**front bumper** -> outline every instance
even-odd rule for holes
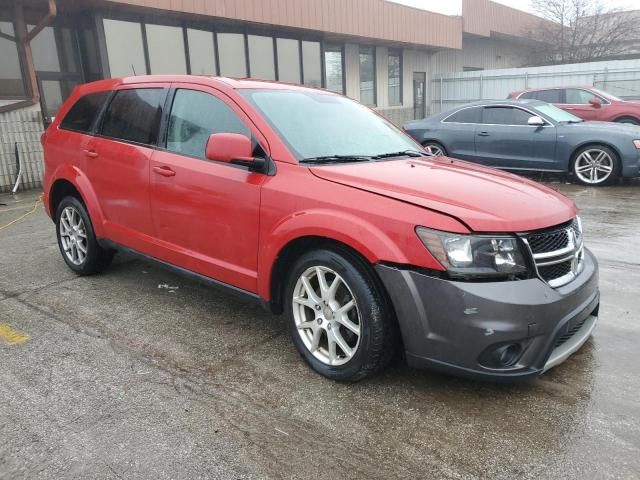
[[[597,262],[591,253],[585,248],[584,269],[574,280],[559,288],[552,288],[540,279],[498,282],[459,282],[441,279],[411,270],[379,264],[376,269],[392,300],[399,323],[409,365],[432,368],[455,374],[493,380],[531,378],[561,363],[585,343],[596,325],[599,302]],[[487,353],[498,347],[518,343],[522,349],[517,361],[507,366],[486,365]]]

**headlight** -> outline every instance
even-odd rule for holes
[[[416,227],[416,233],[425,246],[451,275],[457,277],[493,277],[518,276],[527,273],[528,269],[516,238],[509,236],[479,236],[451,233],[432,230],[422,227]]]

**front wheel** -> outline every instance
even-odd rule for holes
[[[322,249],[309,252],[300,257],[293,266],[285,291],[285,299],[289,328],[294,344],[307,363],[317,372],[324,376],[339,381],[358,381],[377,372],[386,367],[396,352],[398,340],[396,323],[385,294],[368,265],[349,252],[340,252]]]
[[[592,186],[600,186],[608,184],[617,178],[619,170],[619,161],[618,157],[614,151],[607,147],[602,145],[584,147],[575,153],[572,165],[572,172],[577,181],[582,184]]]
[[[62,256],[69,268],[79,275],[89,275],[101,272],[112,262],[114,251],[104,249],[99,246],[87,211],[82,202],[75,197],[70,196],[63,199],[58,206],[56,212],[56,227],[58,243]]]
[[[615,120],[616,123],[628,124],[633,125],[640,125],[640,123],[637,118],[629,117],[622,117]]]
[[[447,152],[444,146],[437,142],[432,141],[428,141],[423,144],[424,148],[430,153],[434,156],[446,156]]]

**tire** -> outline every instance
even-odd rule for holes
[[[292,340],[301,355],[311,368],[321,375],[336,381],[355,382],[377,373],[386,367],[395,355],[399,342],[398,329],[394,314],[383,287],[368,264],[349,251],[321,249],[305,253],[296,260],[289,274],[284,293],[285,312]],[[318,282],[321,275],[325,280],[324,294]],[[331,294],[332,288],[339,279],[335,292]],[[308,286],[313,290],[313,295],[309,294]],[[308,288],[302,278],[307,278]]]
[[[68,267],[78,275],[92,275],[100,272],[107,268],[111,263],[115,252],[101,248],[96,239],[90,218],[83,203],[74,196],[66,196],[59,204],[56,210],[56,233],[59,247],[63,258]]]
[[[620,170],[620,161],[617,154],[609,147],[602,145],[592,145],[579,149],[574,155],[571,164],[571,171],[576,181],[582,185],[595,186],[601,186],[610,184],[618,178]],[[607,175],[605,169],[609,169]]]
[[[638,119],[631,117],[622,117],[617,119],[613,122],[618,123],[636,125],[640,125],[640,121]]]
[[[428,141],[423,144],[424,148],[435,155],[433,156],[447,156],[447,152],[445,147],[441,144],[437,142],[433,141]]]

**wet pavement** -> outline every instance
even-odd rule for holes
[[[269,315],[257,306],[177,276],[151,264],[121,256],[103,275],[78,279],[64,266],[55,241],[53,225],[40,208],[7,228],[1,227],[31,210],[38,194],[0,195],[0,479],[39,478],[383,478],[640,478],[640,180],[617,186],[593,189],[559,183],[551,184],[573,198],[581,209],[586,241],[600,262],[602,302],[598,329],[584,348],[563,364],[530,383],[507,385],[483,384],[396,365],[375,378],[353,385],[335,383],[321,378],[306,367],[287,337],[283,317]]]

